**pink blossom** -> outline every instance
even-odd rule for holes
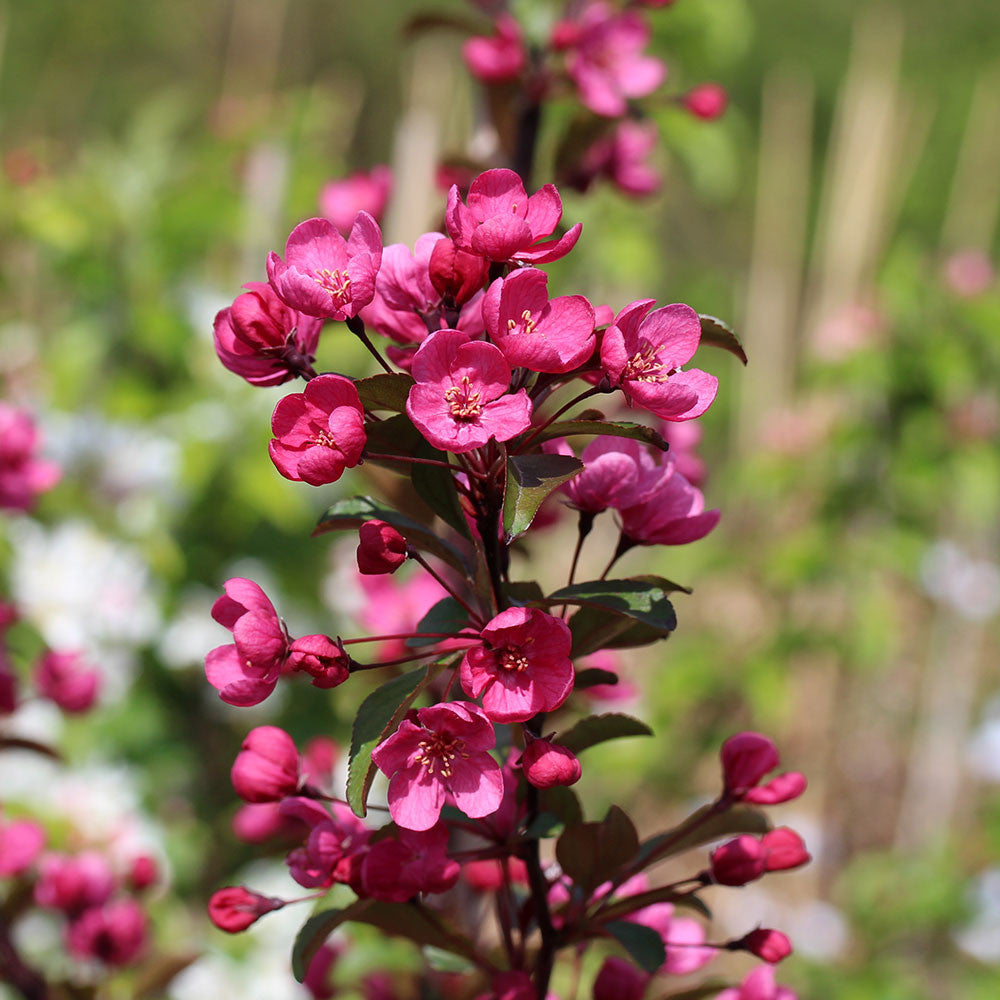
[[[231,769],[231,780],[238,795],[247,802],[258,803],[280,800],[295,793],[300,785],[299,754],[294,742],[288,733],[276,726],[260,726],[252,730],[246,737]]]
[[[571,750],[545,739],[538,738],[530,741],[521,756],[520,763],[528,782],[538,788],[544,789],[575,784],[581,776],[581,766],[579,760]]]
[[[593,986],[593,1000],[643,1000],[651,979],[650,975],[637,968],[629,962],[615,956],[606,958],[598,973]]]
[[[583,470],[560,488],[575,509],[595,515],[608,509],[634,503],[642,496],[637,492],[640,481],[644,482],[648,472],[654,465],[646,450],[636,441],[603,435],[594,438],[584,449],[580,457],[584,464]],[[554,454],[575,455],[572,449],[562,438],[546,442],[542,450]]]
[[[674,916],[674,906],[669,903],[655,903],[632,914],[625,919],[652,928],[660,934],[666,948],[666,959],[659,971],[666,974],[686,975],[700,969],[715,957],[715,949],[703,946],[706,939],[705,928],[694,919]]]
[[[634,11],[617,12],[605,2],[595,2],[588,6],[579,20],[579,32],[568,58],[568,72],[576,85],[581,102],[594,113],[610,117],[621,117],[627,112],[627,99],[646,96],[658,88],[666,77],[666,65],[660,60],[643,54],[651,35],[649,25],[639,13]]]
[[[509,396],[511,368],[499,350],[491,344],[469,340],[467,335],[456,330],[444,330],[432,334],[421,346],[414,358],[411,372],[416,382],[410,391],[406,406],[408,416],[431,444],[440,449],[455,453],[467,452],[486,444],[490,440],[506,441],[528,428],[531,418],[531,403],[524,389]]]
[[[644,300],[631,303],[619,312],[613,324],[604,333],[601,344],[601,364],[612,385],[621,388],[629,405],[638,405],[669,421],[689,420],[704,413],[715,398],[718,382],[715,377],[698,369],[681,370],[697,350],[701,335],[701,324],[697,313],[687,305],[673,304],[647,313],[653,301]]]
[[[547,293],[547,274],[535,268],[526,268],[492,282],[483,300],[483,317],[488,334],[512,367],[525,367],[533,371],[551,373],[565,373],[581,365],[593,354],[595,342],[594,331],[595,320],[593,308],[583,295],[563,296],[549,300]]]
[[[393,526],[382,520],[375,519],[363,523],[359,530],[359,541],[357,556],[359,572],[366,575],[376,575],[395,572],[409,556],[406,540]]]
[[[160,870],[155,858],[149,855],[139,855],[131,860],[127,877],[127,883],[132,890],[142,892],[157,884],[160,880]]]
[[[447,856],[449,835],[446,825],[440,822],[427,831],[399,830],[398,835],[380,840],[371,846],[362,863],[361,870],[362,885],[366,895],[385,901],[404,902],[420,893],[442,893],[454,887],[460,873],[460,865]]]
[[[37,458],[40,441],[35,422],[29,414],[5,403],[0,402],[0,509],[27,511],[33,507],[38,495],[51,489],[59,481],[61,474],[59,467],[54,463]]]
[[[243,804],[234,814],[231,823],[233,834],[239,839],[247,843],[262,843],[276,836],[286,834],[290,835],[297,831],[297,823],[282,815],[278,801],[256,804]]]
[[[398,730],[375,748],[371,759],[390,778],[388,794],[390,814],[398,826],[413,830],[426,830],[435,825],[447,798],[453,799],[456,806],[472,819],[486,816],[497,810],[503,797],[503,780],[500,767],[487,751],[495,745],[494,727],[481,708],[471,702],[449,702],[422,708],[402,722]]]
[[[43,856],[39,866],[39,876],[34,889],[35,901],[41,906],[60,910],[68,914],[76,914],[88,908],[102,905],[111,895],[114,889],[114,878],[107,860],[95,851],[86,851],[76,855],[50,853]]]
[[[297,638],[290,644],[287,662],[287,666],[290,670],[310,674],[312,685],[322,689],[331,689],[346,681],[350,675],[351,659],[343,648],[326,635],[315,634]]]
[[[547,184],[529,198],[518,174],[509,169],[492,169],[481,174],[473,181],[468,193],[467,206],[462,203],[457,185],[449,191],[446,218],[448,231],[457,246],[497,262],[515,261],[538,264],[548,263],[568,254],[579,238],[583,224],[577,223],[561,238],[540,242],[553,234],[562,217],[562,202],[554,185]]]
[[[101,676],[98,670],[88,665],[81,653],[74,651],[59,651],[47,650],[40,658],[35,668],[34,681],[40,695],[53,701],[64,711],[70,713],[80,713],[88,710],[95,704],[101,684]]]
[[[766,737],[756,732],[742,732],[727,739],[720,752],[723,772],[725,794],[732,799],[741,799],[759,804],[775,804],[796,798],[802,794],[806,786],[806,780],[800,772],[789,772],[777,776],[763,786],[759,784],[763,777],[779,766],[780,759],[776,746]]]
[[[272,431],[275,436],[270,442],[269,453],[274,465],[285,478],[318,486],[337,481],[346,469],[358,465],[365,445],[364,412],[356,388],[350,379],[334,374],[325,374],[309,381],[303,392],[288,395],[279,401],[272,416]]]
[[[243,286],[249,290],[238,296],[231,307],[222,310],[215,316],[213,336],[217,355],[226,368],[257,386],[278,385],[309,371],[313,361],[322,326],[320,319],[302,314],[286,306],[267,283],[252,282]]]
[[[716,995],[715,1000],[797,1000],[797,996],[792,990],[777,985],[773,967],[769,965],[763,965],[755,968],[745,977],[739,987],[727,989]]]
[[[361,624],[371,633],[392,635],[412,632],[415,625],[434,604],[447,595],[443,587],[426,573],[418,572],[402,579],[398,576],[360,576],[359,581],[366,598],[358,617]],[[378,645],[378,658],[391,660],[413,652],[402,639],[385,641]]]
[[[276,684],[288,651],[288,636],[271,602],[257,584],[245,578],[233,578],[225,582],[223,595],[213,605],[212,618],[233,632],[235,642],[212,650],[206,657],[206,675],[209,683],[219,691],[222,700],[232,705],[247,706],[258,704],[271,694]]]
[[[526,55],[521,28],[516,19],[508,15],[501,15],[495,21],[496,35],[489,37],[477,36],[467,39],[462,48],[462,56],[472,75],[485,83],[501,83],[515,79],[523,70],[526,64]]]
[[[640,480],[646,497],[639,502],[621,509],[623,535],[632,541],[647,545],[674,545],[685,544],[701,539],[714,529],[720,518],[719,510],[704,511],[704,495],[686,480],[677,470],[669,457],[656,471],[654,477]]]
[[[80,960],[95,959],[109,966],[122,966],[128,964],[138,957],[146,944],[147,932],[147,918],[141,907],[133,899],[123,899],[86,910],[72,922],[68,928],[66,938],[70,953]]]
[[[345,236],[349,235],[359,213],[365,212],[377,222],[381,219],[392,191],[393,177],[391,168],[386,165],[376,165],[369,171],[358,171],[343,179],[331,181],[324,185],[319,196],[320,213],[328,220]]]
[[[19,875],[32,865],[44,847],[46,837],[44,829],[38,824],[30,820],[14,820],[6,824],[0,818],[0,878]]]
[[[350,885],[359,895],[362,891],[360,875],[361,864],[368,849],[371,832],[359,818],[343,803],[332,803],[329,811],[312,799],[294,797],[285,799],[281,806],[282,814],[306,824],[309,830],[305,843],[288,854],[286,861],[291,875],[299,884],[309,888],[325,888],[336,882]]]
[[[490,720],[503,723],[524,722],[540,712],[552,711],[561,706],[573,689],[574,675],[570,654],[572,639],[568,626],[563,620],[537,609],[516,607],[505,610],[491,620],[481,632],[483,643],[467,650],[461,664],[461,684],[470,697],[482,697],[484,711]]]
[[[729,944],[729,950],[745,950],[773,965],[782,961],[792,953],[792,947],[787,936],[779,931],[767,928],[757,928],[738,941]]]
[[[708,82],[694,87],[683,96],[682,101],[687,110],[700,119],[711,121],[721,117],[724,113],[728,104],[728,96],[726,90],[720,84]]]
[[[578,163],[572,168],[571,183],[577,189],[585,192],[598,177],[605,177],[625,194],[637,197],[647,196],[657,191],[661,183],[660,174],[646,162],[655,149],[658,141],[658,132],[654,123],[623,120],[584,151]]]
[[[286,904],[282,900],[261,895],[243,886],[221,888],[211,895],[208,905],[208,913],[213,925],[228,933],[236,933],[246,929],[264,914],[281,908]]]
[[[489,262],[482,257],[459,249],[451,239],[443,238],[434,243],[428,265],[428,274],[433,286],[445,301],[451,301],[459,306],[466,305],[486,284],[489,271]]]
[[[337,320],[345,320],[356,315],[360,309],[371,301],[375,293],[375,281],[382,259],[381,231],[372,216],[362,210],[357,217],[347,241],[328,220],[316,218],[303,222],[292,231],[286,244],[284,260],[274,252],[269,254],[267,264],[268,281],[281,299],[291,308],[307,315]]]

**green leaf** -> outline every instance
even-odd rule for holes
[[[372,752],[379,742],[398,726],[399,722],[430,678],[432,667],[423,667],[391,679],[367,696],[360,706],[353,725],[347,785],[347,800],[355,814],[362,817],[366,815],[366,800],[376,768],[371,759]]]
[[[568,826],[559,838],[556,845],[556,857],[563,870],[582,891],[588,898],[599,884],[615,877],[624,866],[634,859],[639,849],[638,835],[629,817],[618,806],[612,806],[603,821],[596,823],[584,823]]]
[[[575,673],[574,690],[582,690],[601,685],[616,685],[620,682],[618,675],[613,672],[599,668],[586,668]]]
[[[615,921],[605,925],[605,930],[620,942],[634,961],[646,972],[653,974],[662,967],[666,960],[666,949],[660,934],[655,930],[644,925],[625,921]]]
[[[599,435],[612,436],[636,440],[657,448],[662,451],[667,451],[669,446],[663,437],[655,430],[645,425],[633,422],[578,418],[573,420],[559,421],[548,426],[533,439],[536,443],[555,438],[579,435]]]
[[[525,533],[543,501],[562,484],[577,475],[583,468],[583,463],[574,457],[561,455],[531,454],[509,456],[507,466],[507,483],[503,511],[503,523],[507,542]]]
[[[538,814],[532,822],[526,829],[524,835],[528,839],[545,839],[553,836],[564,828],[564,822],[553,813],[543,812]]]
[[[344,922],[357,918],[373,902],[369,900],[360,900],[345,908],[325,910],[310,917],[302,926],[297,933],[292,952],[292,970],[295,978],[299,983],[303,982],[313,958],[319,949],[333,931]]]
[[[408,456],[413,457],[428,444],[404,412],[378,422],[367,422],[366,427],[366,452]],[[397,462],[384,463],[395,472],[405,471],[405,464]],[[381,460],[371,459],[374,463],[381,464]],[[422,457],[437,457],[437,455],[426,455]]]
[[[743,834],[764,834],[772,828],[766,814],[749,806],[738,806],[713,815],[713,805],[707,805],[698,810],[677,826],[645,841],[640,847],[638,860],[642,868],[654,862],[729,836]]]
[[[426,945],[422,950],[425,959],[429,967],[435,971],[439,972],[461,974],[467,974],[475,971],[475,965],[467,959],[443,949]]]
[[[431,633],[442,632],[458,632],[469,624],[469,613],[452,597],[448,596],[435,603],[418,623],[414,631]],[[412,648],[439,643],[441,639],[415,637],[406,640],[405,645]]]
[[[644,723],[628,715],[616,713],[607,713],[599,715],[593,715],[580,720],[569,730],[557,738],[558,743],[577,753],[603,742],[621,738],[639,736],[653,736],[653,731]]]
[[[369,497],[355,497],[336,502],[323,514],[313,532],[315,536],[331,531],[358,530],[364,522],[374,519],[386,521],[400,532],[409,544],[443,560],[464,575],[468,575],[469,569],[461,554],[447,542],[426,526],[391,508],[386,507]]]
[[[544,600],[544,594],[539,584],[533,581],[514,581],[503,584],[503,593],[509,604],[517,606],[526,606]]]
[[[699,346],[711,346],[723,349],[739,358],[744,365],[748,364],[748,359],[743,347],[736,335],[730,326],[718,318],[709,315],[701,314],[699,318],[701,322],[701,337]]]
[[[404,412],[409,392],[414,383],[412,376],[404,373],[380,373],[354,382],[363,406],[369,410],[388,410],[400,413]]]
[[[436,516],[467,538],[471,538],[469,526],[460,504],[452,473],[447,469],[436,466],[413,464],[410,473],[412,484],[417,494],[430,508]],[[417,449],[416,457],[446,459],[447,455],[432,448],[424,442],[424,447]]]

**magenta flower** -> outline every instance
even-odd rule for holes
[[[645,483],[655,465],[647,450],[633,440],[602,435],[594,438],[584,449],[580,457],[584,464],[583,470],[560,488],[575,509],[596,515],[608,509],[633,504],[645,494],[640,491],[640,483]],[[543,450],[549,453],[573,456],[574,452],[563,438],[543,443]]]
[[[647,162],[658,142],[658,133],[654,123],[625,120],[615,126],[611,132],[599,138],[584,152],[572,171],[571,184],[579,190],[586,191],[598,177],[605,177],[625,194],[637,197],[650,195],[660,187],[661,177]]]
[[[319,206],[321,214],[334,225],[339,232],[347,237],[360,212],[365,212],[377,222],[381,219],[392,191],[393,177],[391,168],[386,165],[376,165],[369,171],[358,171],[345,178],[329,182],[323,186],[319,196]]]
[[[526,66],[526,55],[521,28],[517,20],[509,15],[500,15],[495,22],[496,34],[490,37],[478,36],[469,38],[462,46],[462,56],[471,74],[485,83],[501,83],[516,79]]]
[[[95,851],[86,851],[73,856],[55,853],[46,854],[42,857],[39,867],[39,876],[34,889],[35,900],[39,906],[57,909],[71,915],[76,914],[88,908],[102,905],[111,895],[114,889],[114,879],[107,860]]]
[[[643,1000],[651,980],[651,976],[625,960],[616,956],[606,958],[598,973],[593,986],[593,1000]]]
[[[122,966],[128,964],[138,957],[146,944],[147,930],[147,918],[141,907],[133,899],[121,899],[99,907],[88,909],[73,921],[67,929],[66,939],[70,953],[77,958],[84,960],[93,959],[110,966]]]
[[[30,820],[14,820],[5,824],[0,818],[0,878],[19,875],[32,865],[44,847],[46,835],[44,829],[38,824]]]
[[[399,531],[385,521],[375,519],[363,523],[359,530],[359,543],[357,551],[357,557],[359,572],[365,575],[391,574],[397,570],[408,557],[408,549],[406,541]]]
[[[461,684],[470,697],[482,697],[484,711],[491,721],[505,723],[526,721],[538,713],[553,711],[564,702],[573,688],[574,673],[570,655],[572,640],[569,628],[564,621],[537,609],[514,607],[501,612],[480,632],[484,644],[467,649],[461,664]]]
[[[579,760],[571,750],[546,739],[539,738],[531,740],[520,757],[520,764],[528,781],[535,787],[543,789],[574,784],[581,776],[581,766]]]
[[[704,495],[683,477],[668,458],[655,474],[651,489],[646,481],[645,499],[621,509],[622,529],[624,535],[632,541],[647,545],[674,545],[685,544],[701,539],[714,529],[720,518],[720,510],[704,511]]]
[[[575,246],[583,226],[578,222],[561,238],[540,242],[553,234],[562,217],[562,202],[554,185],[547,184],[529,198],[518,174],[509,169],[492,169],[480,174],[471,184],[466,205],[462,203],[457,184],[449,191],[446,218],[448,231],[457,246],[498,262],[514,261],[538,264],[548,263],[564,256]]]
[[[778,775],[763,785],[758,784],[764,777],[780,765],[780,756],[773,742],[761,734],[753,732],[741,732],[727,739],[721,748],[720,755],[724,780],[724,795],[734,799],[741,799],[759,804],[776,804],[796,798],[802,794],[806,786],[805,776],[798,772],[789,772]]]
[[[286,902],[276,898],[264,896],[250,890],[243,886],[234,886],[220,889],[213,893],[208,904],[209,917],[215,926],[228,933],[237,933],[247,928],[263,915],[283,907]]]
[[[284,260],[274,252],[269,254],[267,262],[268,279],[278,296],[291,308],[311,316],[343,321],[356,315],[361,308],[371,302],[375,292],[375,281],[382,259],[381,230],[368,212],[359,212],[347,241],[328,220],[316,218],[303,222],[292,231],[286,244]]]
[[[701,325],[697,312],[682,303],[669,305],[646,314],[653,300],[641,300],[628,305],[617,315],[613,324],[604,333],[601,345],[601,364],[612,385],[621,387],[630,406],[638,405],[669,421],[689,420],[704,413],[715,398],[718,382],[714,376],[697,369],[682,371],[681,366],[689,361],[697,349],[701,335]]]
[[[714,120],[720,117],[725,111],[728,104],[728,96],[726,90],[721,85],[714,83],[703,83],[693,88],[683,96],[684,106],[695,116],[704,120]]]
[[[0,509],[26,511],[33,507],[38,495],[51,489],[60,479],[61,471],[55,463],[36,458],[40,442],[35,423],[29,414],[0,401]]]
[[[362,887],[367,896],[390,902],[404,902],[420,893],[436,894],[448,891],[457,882],[461,869],[459,864],[448,857],[449,832],[444,823],[439,822],[427,831],[400,830],[396,836],[383,839],[373,844],[365,856],[361,866]]]
[[[253,385],[268,386],[281,384],[309,370],[313,361],[323,322],[289,308],[267,283],[252,282],[243,286],[249,290],[238,296],[231,307],[222,310],[215,316],[213,336],[217,355],[224,366]]]
[[[743,835],[725,843],[713,851],[710,857],[712,878],[716,883],[731,886],[740,886],[755,880],[768,872],[788,870],[799,867],[809,862],[810,857],[800,836],[787,827],[779,827],[765,834],[759,839],[749,835]]]
[[[247,803],[261,803],[278,801],[295,793],[300,786],[299,753],[292,738],[286,731],[274,726],[260,726],[250,731],[246,737],[231,769],[231,781],[238,795]]]
[[[358,465],[365,445],[364,412],[356,388],[351,380],[340,375],[324,374],[307,382],[304,392],[291,394],[279,401],[272,415],[272,431],[275,436],[269,444],[269,454],[276,468],[285,478],[318,486],[337,481],[346,469]]]
[[[790,989],[777,985],[774,969],[769,965],[763,965],[755,968],[745,977],[739,987],[727,989],[716,995],[715,1000],[798,1000],[797,995]]]
[[[309,888],[328,887],[336,882],[350,885],[357,893],[361,892],[360,869],[362,860],[368,849],[371,832],[359,818],[345,804],[333,803],[330,812],[313,800],[299,797],[285,799],[280,808],[284,816],[303,822],[310,829],[305,844],[289,853],[286,860],[291,875],[299,884]]]
[[[616,12],[607,3],[595,2],[587,8],[579,20],[579,32],[568,60],[568,71],[577,88],[580,99],[585,106],[597,114],[609,117],[621,117],[627,112],[627,99],[646,96],[658,88],[666,77],[666,66],[661,60],[642,54],[652,35],[644,17],[634,11]]]
[[[389,778],[388,802],[392,819],[401,827],[416,831],[428,830],[436,824],[446,800],[453,800],[456,806],[472,819],[487,816],[499,809],[503,796],[503,780],[500,767],[487,751],[495,746],[495,729],[482,709],[470,702],[448,702],[419,709],[403,721],[397,731],[377,746],[372,754],[372,760]]]
[[[480,256],[459,249],[452,240],[443,237],[434,244],[428,264],[428,273],[432,285],[445,301],[449,300],[460,306],[465,305],[482,289],[488,279],[489,262]],[[458,329],[464,329],[460,322]]]
[[[525,268],[505,278],[498,278],[491,284],[483,300],[482,309],[487,332],[512,367],[525,367],[536,372],[565,373],[581,365],[593,354],[595,342],[594,331],[595,320],[593,308],[584,296],[563,296],[549,300],[546,289],[548,276],[537,268]]]
[[[739,942],[733,942],[728,946],[730,950],[744,950],[773,965],[782,961],[792,953],[792,946],[787,936],[782,932],[768,928],[758,928],[743,937]]]
[[[673,903],[655,903],[629,915],[625,919],[651,928],[660,934],[666,949],[666,959],[658,972],[666,974],[686,975],[697,971],[714,958],[716,953],[713,948],[703,946],[706,940],[705,928],[697,921],[686,917],[675,917]]]
[[[406,406],[407,414],[419,430],[433,446],[454,453],[466,452],[482,446],[492,439],[505,442],[528,428],[531,418],[531,403],[524,389],[509,396],[511,368],[497,347],[481,341],[470,341],[466,334],[453,330],[443,330],[429,336],[414,356],[411,372],[416,382],[410,391]]]
[[[87,664],[81,653],[74,651],[57,651],[47,650],[41,657],[35,669],[34,680],[38,693],[54,702],[64,711],[70,713],[81,713],[89,710],[95,704],[101,684],[101,672]]]
[[[287,654],[289,639],[273,605],[256,583],[244,578],[232,578],[224,584],[225,593],[213,605],[212,618],[233,632],[235,643],[214,648],[206,657],[206,675],[209,683],[219,691],[221,699],[229,704],[243,707],[258,704],[271,694],[276,684]]]
[[[350,675],[351,660],[343,648],[329,637],[321,634],[312,634],[294,640],[290,646],[286,663],[290,670],[310,674],[313,686],[323,689],[331,689],[346,681]]]

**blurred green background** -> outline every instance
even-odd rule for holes
[[[656,52],[670,63],[669,94],[711,78],[729,89],[732,107],[720,122],[700,123],[666,100],[650,110],[662,134],[663,193],[643,204],[606,189],[565,199],[565,219],[586,223],[578,251],[552,269],[555,290],[618,306],[638,296],[685,302],[731,321],[746,341],[749,367],[718,353],[698,360],[721,376],[720,399],[705,419],[706,500],[724,511],[719,531],[691,548],[629,553],[624,570],[661,572],[695,588],[677,601],[680,629],[665,647],[625,668],[658,738],[627,743],[589,764],[583,788],[598,810],[630,779],[637,816],[649,831],[715,787],[714,747],[738,727],[765,730],[812,783],[808,795],[778,817],[803,832],[817,859],[809,869],[718,901],[720,920],[738,927],[760,919],[792,931],[800,954],[781,973],[804,997],[895,1000],[997,997],[1000,983],[1000,721],[997,614],[1000,603],[1000,291],[993,276],[1000,200],[1000,9],[993,0],[884,4],[824,0],[681,0],[653,18]],[[158,0],[0,3],[0,370],[5,396],[33,404],[68,475],[40,507],[38,531],[10,529],[4,552],[41,628],[81,602],[54,578],[77,573],[86,590],[96,569],[66,532],[89,531],[136,570],[122,579],[152,607],[147,628],[124,640],[111,624],[99,641],[125,648],[121,693],[96,726],[74,722],[64,734],[71,759],[123,758],[133,765],[146,808],[164,829],[178,896],[197,910],[207,893],[260,853],[233,840],[228,768],[251,716],[219,706],[200,673],[203,651],[222,640],[206,612],[223,579],[238,572],[259,578],[296,631],[351,630],[349,609],[328,598],[346,592],[353,549],[308,536],[317,515],[334,497],[368,489],[360,477],[314,492],[280,480],[265,458],[269,411],[283,390],[255,390],[220,368],[211,345],[211,320],[300,219],[313,215],[322,182],[383,161],[403,171],[430,148],[442,156],[465,151],[479,107],[453,30],[406,31],[418,10],[467,10],[461,3]],[[302,738],[325,731],[343,741],[356,701],[298,688],[251,717],[280,720]],[[406,241],[439,224],[443,194],[429,192],[389,211],[385,241]],[[361,372],[368,361],[344,331],[328,330],[319,362]],[[545,121],[537,181],[572,106],[566,101]],[[31,546],[64,532],[59,564],[40,566]],[[572,526],[540,534],[530,559],[572,539]],[[587,549],[595,570],[607,559],[608,531]]]

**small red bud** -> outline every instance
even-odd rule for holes
[[[237,794],[247,802],[258,803],[278,801],[295,793],[299,785],[299,755],[293,740],[284,730],[274,726],[261,726],[252,730],[246,737],[231,769],[231,779]]]
[[[728,105],[728,96],[726,91],[721,85],[714,83],[704,83],[694,88],[684,95],[683,102],[686,108],[695,116],[703,120],[711,121],[721,117]]]
[[[521,766],[528,781],[536,787],[543,789],[574,784],[581,777],[581,766],[577,757],[567,748],[543,739],[534,739],[529,743],[521,757]]]
[[[459,250],[450,239],[441,239],[434,245],[429,262],[429,276],[434,289],[444,297],[450,297],[459,307],[469,301],[486,283],[489,272],[489,262],[481,256]]]
[[[370,520],[361,525],[359,532],[359,545],[357,551],[358,570],[365,575],[392,574],[407,558],[407,542],[398,530],[383,520]]]
[[[237,933],[246,929],[264,914],[279,909],[285,905],[282,900],[257,894],[242,886],[219,889],[211,896],[208,906],[209,917],[216,927],[229,933]]]
[[[788,937],[780,931],[766,928],[757,928],[738,941],[732,942],[728,947],[732,950],[740,950],[747,951],[770,964],[777,964],[792,953],[792,948]]]
[[[133,859],[128,875],[128,884],[134,891],[142,891],[156,884],[159,880],[159,869],[155,859],[147,855],[140,855]]]
[[[336,687],[348,679],[350,672],[350,658],[344,649],[327,636],[317,634],[301,637],[291,644],[287,662],[290,669],[305,672],[311,675],[313,686],[325,689]]]

